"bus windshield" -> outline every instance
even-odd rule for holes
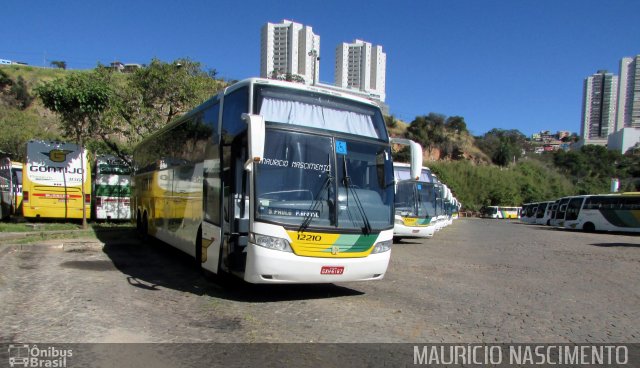
[[[267,120],[264,158],[257,166],[255,175],[256,215],[259,220],[288,225],[295,229],[314,228],[334,228],[358,230],[379,231],[392,228],[393,188],[393,172],[389,145],[362,142],[339,137],[288,131],[270,127]]]
[[[433,183],[427,183],[410,181],[408,182],[399,182],[397,188],[395,205],[396,209],[396,214],[406,217],[414,217],[423,218],[435,216],[435,192]]]
[[[484,212],[488,215],[494,215],[498,213],[498,208],[494,206],[488,206],[490,207],[486,207]]]

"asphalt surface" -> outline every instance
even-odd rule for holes
[[[640,342],[640,236],[619,234],[590,234],[557,230],[502,220],[460,219],[453,225],[441,231],[432,239],[403,241],[393,245],[390,268],[383,281],[326,285],[251,285],[208,278],[197,270],[191,258],[170,247],[157,242],[141,243],[130,231],[110,232],[98,240],[52,240],[30,245],[12,245],[5,239],[0,245],[0,342],[47,342],[331,342]]]

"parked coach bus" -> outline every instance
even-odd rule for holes
[[[505,219],[515,219],[520,218],[521,212],[521,208],[519,207],[490,206],[485,206],[481,211],[482,213],[482,217],[488,218]]]
[[[522,205],[521,210],[521,222],[527,224],[532,224],[536,222],[536,218],[535,213],[536,215],[538,203],[526,203]]]
[[[567,205],[572,197],[563,197],[556,201],[557,207],[556,205],[555,214],[550,218],[549,225],[555,227],[564,227],[564,221],[567,209]]]
[[[91,192],[90,173],[86,151],[81,152],[77,144],[46,141],[29,141],[27,145],[27,157],[23,174],[23,214],[25,218],[51,218],[82,219],[84,204],[87,218],[90,217]],[[85,198],[82,198],[82,188],[84,184]]]
[[[131,174],[129,166],[121,159],[111,155],[101,155],[96,158],[96,168],[94,172],[94,201],[95,218],[101,220],[126,220],[131,218],[130,197],[131,192],[130,187]]]
[[[548,201],[539,203],[535,214],[535,219],[534,223],[541,225],[548,225],[550,221],[551,208],[554,203],[553,201]]]
[[[264,79],[248,79],[235,84],[140,143],[134,151],[132,202],[137,227],[144,236],[153,236],[193,256],[203,268],[214,273],[229,272],[253,283],[329,283],[360,280],[377,280],[383,278],[389,262],[394,220],[394,179],[389,138],[380,109],[368,100],[316,87]],[[412,176],[419,177],[422,155],[418,144],[403,141],[412,144]]]
[[[394,163],[394,175],[396,183],[395,204],[395,216],[394,235],[397,240],[406,237],[432,237],[436,229],[435,225],[436,211],[436,192],[434,186],[434,180],[429,169],[423,166],[419,179],[415,180],[411,178],[410,165],[403,163]]]
[[[631,232],[640,232],[640,194],[611,194],[609,195],[592,195],[573,198],[568,204],[565,219],[564,227],[568,229],[575,229],[587,231],[608,231]]]
[[[19,162],[13,162],[7,157],[0,159],[0,219],[6,218],[12,215],[22,215],[22,174],[23,164]]]

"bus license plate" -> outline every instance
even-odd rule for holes
[[[344,266],[322,266],[320,274],[324,275],[342,275],[344,272]]]

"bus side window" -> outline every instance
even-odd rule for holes
[[[220,104],[216,103],[204,112],[202,123],[211,131],[211,137],[209,141],[205,142],[204,165],[203,171],[204,179],[204,215],[206,220],[218,226],[221,224],[221,184],[220,137],[218,133]]]
[[[624,210],[639,210],[640,208],[640,197],[627,197],[625,198],[621,198],[621,209]]]

